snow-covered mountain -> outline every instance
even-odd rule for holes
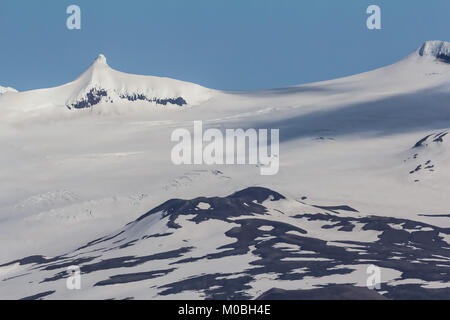
[[[240,92],[215,91],[192,84],[169,79],[124,74],[111,69],[102,55],[74,82],[59,87],[4,95],[0,97],[0,181],[0,242],[5,250],[0,250],[0,298],[97,299],[120,298],[218,298],[311,297],[318,294],[394,298],[443,298],[449,295],[450,182],[450,83],[449,42],[429,41],[398,62],[386,67],[344,78],[278,89]],[[192,130],[194,121],[202,120],[206,129],[249,128],[280,129],[280,170],[276,176],[261,176],[257,165],[215,165],[175,166],[170,159],[172,147],[171,134],[176,127]],[[83,288],[79,291],[65,290],[66,267],[77,264],[81,269]],[[381,267],[381,290],[366,291],[367,265]]]
[[[209,99],[214,91],[191,83],[165,78],[127,74],[112,69],[107,63],[106,57],[100,54],[86,71],[74,81],[59,87],[22,92],[14,97],[5,97],[0,103],[14,109],[18,109],[23,112],[39,110],[51,108],[86,109],[99,105],[112,104],[118,105],[123,104],[138,103],[150,106],[165,106],[169,105],[178,106],[196,105]]]

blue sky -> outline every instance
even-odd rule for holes
[[[73,80],[85,70],[99,53],[105,54],[111,67],[124,72],[170,77],[193,82],[216,89],[237,90],[280,87],[340,77],[365,71],[396,62],[411,52],[425,40],[450,40],[450,0],[390,0],[386,1],[346,0],[175,0],[80,0],[76,1],[54,0],[2,0],[0,7],[0,85],[14,87],[20,90],[56,86]],[[370,31],[366,28],[366,8],[371,4],[378,4],[382,10],[382,30]],[[73,4],[80,5],[82,12],[82,30],[73,31],[66,29],[66,8]]]

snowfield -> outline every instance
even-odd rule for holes
[[[450,199],[450,43],[430,40],[400,62],[387,67],[341,79],[271,90],[236,92],[219,91],[172,79],[132,75],[113,70],[102,55],[75,81],[60,87],[21,92],[0,87],[0,243],[0,299],[123,299],[127,298],[144,299],[250,299],[293,292],[298,295],[335,284],[335,290],[346,296],[355,287],[365,291],[368,265],[381,267],[382,287],[375,296],[395,299],[408,298],[444,298],[450,295]],[[194,121],[201,121],[206,128],[280,129],[280,172],[274,176],[262,176],[257,165],[205,165],[175,166],[171,160],[171,133],[178,128],[193,129]],[[78,265],[82,273],[82,290],[71,291],[66,288],[67,266]],[[371,291],[357,294],[374,298]]]

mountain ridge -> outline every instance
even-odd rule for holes
[[[391,65],[347,77],[277,89],[253,91],[231,92],[209,89],[196,84],[168,78],[130,74],[115,70],[108,65],[107,57],[100,53],[93,62],[78,78],[71,82],[58,87],[21,92],[17,94],[0,96],[0,106],[7,111],[12,111],[4,117],[22,121],[28,118],[42,117],[44,120],[50,118],[66,118],[80,110],[89,110],[96,109],[95,113],[106,114],[116,113],[120,114],[136,111],[148,112],[153,107],[171,108],[176,110],[185,107],[206,105],[213,97],[217,102],[226,103],[228,98],[240,98],[246,95],[260,93],[264,96],[271,95],[275,97],[291,92],[297,94],[298,101],[302,101],[305,96],[304,92],[329,92],[321,96],[317,95],[320,99],[331,97],[335,87],[345,88],[354,97],[359,96],[364,99],[376,99],[381,96],[399,95],[407,92],[439,88],[447,85],[450,81],[450,43],[443,41],[427,41],[401,60]],[[230,111],[236,109],[233,105],[228,105]],[[306,98],[312,95],[306,94]]]

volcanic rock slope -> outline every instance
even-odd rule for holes
[[[252,187],[226,197],[198,198],[190,200],[172,199],[116,231],[90,242],[75,250],[55,257],[31,256],[0,266],[1,270],[9,270],[8,275],[2,278],[2,287],[6,298],[17,299],[21,298],[114,299],[142,299],[194,297],[204,299],[255,299],[274,288],[311,290],[322,287],[335,287],[331,284],[350,285],[365,288],[367,280],[367,267],[372,264],[380,267],[383,281],[381,291],[386,298],[447,298],[450,291],[447,287],[450,249],[445,239],[450,237],[450,228],[442,228],[410,220],[385,217],[365,216],[349,206],[319,207],[288,199],[276,192],[262,187]],[[79,266],[82,274],[82,290],[69,291],[63,286],[69,275],[66,268],[70,266]],[[23,296],[25,292],[17,289],[26,287],[29,296]]]

